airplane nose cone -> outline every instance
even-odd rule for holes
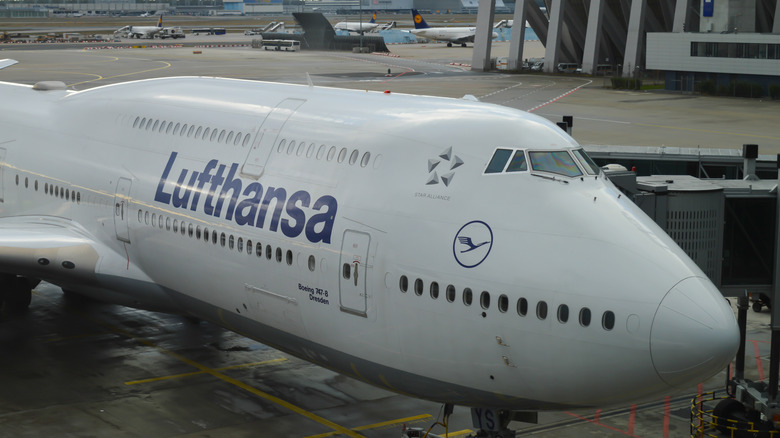
[[[673,387],[701,382],[722,370],[735,356],[739,342],[739,331],[733,311],[717,289],[708,279],[697,277],[689,277],[674,286],[661,301],[652,323],[650,339],[650,352],[655,369],[663,381]]]

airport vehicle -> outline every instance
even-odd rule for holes
[[[175,39],[185,38],[186,37],[184,33],[180,27],[165,27],[159,34],[159,38],[164,39],[170,38]]]
[[[448,47],[452,47],[453,43],[458,43],[463,47],[467,47],[467,42],[474,42],[476,27],[433,27],[429,26],[420,13],[415,9],[411,9],[415,28],[408,31],[418,37],[438,41],[446,41]],[[497,38],[498,34],[493,32],[492,38]]]
[[[158,37],[163,30],[163,16],[160,15],[156,26],[125,26],[113,32],[115,37],[119,36],[129,38],[135,38],[139,39],[143,38],[150,39]]]
[[[333,370],[408,396],[471,407],[476,428],[491,436],[507,436],[510,419],[532,420],[527,412],[632,403],[699,382],[721,371],[735,355],[739,335],[732,309],[693,261],[643,212],[618,191],[571,137],[546,119],[514,109],[475,101],[227,79],[185,77],[142,80],[71,92],[56,81],[27,86],[0,82],[4,102],[15,110],[0,113],[0,278],[6,310],[23,310],[30,302],[30,289],[39,279],[100,300],[207,320]]]
[[[374,13],[371,18],[368,22],[339,22],[333,26],[335,30],[344,30],[353,33],[360,34],[358,33],[371,32],[376,30],[379,25],[376,21],[376,13]]]

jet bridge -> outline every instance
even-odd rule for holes
[[[780,373],[780,305],[771,306],[780,299],[780,243],[777,238],[779,223],[778,185],[780,177],[761,180],[756,175],[757,145],[743,145],[741,179],[703,179],[688,175],[658,175],[637,177],[635,171],[607,170],[607,176],[662,228],[666,231],[709,277],[725,296],[737,298],[741,341],[732,376],[727,383],[728,397],[721,399],[712,410],[704,409],[700,396],[694,403],[692,410],[692,434],[698,437],[715,429],[732,436],[767,436],[780,433],[780,401],[777,396]],[[771,346],[768,382],[754,382],[744,378],[747,311],[751,298],[754,302],[753,310],[760,311],[765,304],[771,308]],[[780,167],[780,154],[775,161],[775,170]],[[749,435],[755,432],[764,434]]]

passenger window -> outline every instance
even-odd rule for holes
[[[217,136],[218,132],[218,130],[217,129],[213,129],[209,140],[213,142]]]
[[[544,301],[540,301],[537,305],[536,313],[538,318],[542,320],[546,319],[547,315],[548,308],[547,307],[547,303]]]
[[[273,256],[273,250],[271,246],[267,244],[266,249],[266,258],[267,260],[271,260]]]
[[[516,150],[512,159],[507,167],[506,171],[510,172],[527,171],[527,163],[525,157],[524,150]]]
[[[587,308],[583,308],[580,310],[579,317],[579,323],[584,327],[588,327],[591,321],[591,311]]]
[[[183,136],[185,135],[188,128],[188,125],[186,124],[184,124],[180,132],[180,136],[184,137]]]
[[[239,237],[237,243],[237,251],[242,252],[243,252],[243,247],[244,249],[243,242],[243,238]]]
[[[557,314],[558,321],[561,323],[565,323],[568,321],[569,315],[569,309],[567,305],[563,304],[559,306]]]
[[[188,236],[191,237],[193,236],[194,228],[192,223],[191,223],[189,224],[188,225]]]
[[[217,232],[218,231],[214,230],[212,232],[212,244],[216,245],[217,243]]]
[[[234,136],[234,132],[232,131],[230,131],[228,135],[226,140],[225,141],[226,144],[230,144],[232,141]]]
[[[226,135],[226,131],[224,130],[222,130],[219,135],[218,140],[218,142],[222,143]]]
[[[316,267],[316,261],[314,256],[312,255],[310,255],[308,259],[308,267],[311,272],[314,272]]]
[[[302,156],[306,148],[306,146],[304,142],[299,142],[298,148],[296,152],[296,154],[298,157]]]
[[[207,127],[203,133],[202,139],[205,140],[207,139],[211,130],[211,128]]]
[[[438,298],[439,294],[439,287],[438,283],[434,281],[435,282],[431,282],[429,289],[430,294],[431,298],[436,299]]]
[[[285,139],[281,139],[277,147],[277,151],[278,153],[282,153],[284,150],[286,145],[286,141]]]
[[[195,233],[196,239],[199,240],[201,239],[202,232],[201,231],[201,227],[198,225],[196,228]]]
[[[499,311],[503,313],[507,312],[508,308],[508,297],[503,294],[499,296],[498,303],[498,307]]]
[[[402,292],[406,293],[408,290],[408,278],[404,275],[402,275],[399,280],[399,287]]]
[[[527,315],[528,307],[528,303],[526,298],[520,298],[517,303],[517,311],[518,315],[522,316],[526,316]]]
[[[220,236],[220,243],[223,248],[226,244],[226,235],[223,231]]]
[[[454,286],[452,285],[448,285],[446,291],[446,299],[448,302],[452,302],[455,300],[456,290]]]
[[[251,240],[247,239],[246,246],[248,256],[249,255],[251,255],[253,250],[253,244]]]
[[[469,288],[465,288],[463,292],[463,302],[466,306],[470,306],[472,304],[473,296],[472,290]]]
[[[607,311],[603,314],[602,321],[602,325],[605,330],[609,331],[613,329],[615,324],[615,316],[613,312],[611,311]]]
[[[282,252],[281,248],[277,247],[276,250],[276,261],[279,263],[283,262],[282,261]]]
[[[362,167],[366,167],[368,164],[370,160],[370,154],[369,152],[365,152],[362,157],[361,160],[360,166]]]
[[[490,305],[490,296],[489,292],[485,291],[484,290],[481,294],[480,299],[480,303],[482,308],[486,310],[489,309]]]
[[[247,146],[249,142],[251,137],[249,133],[247,133],[244,137],[244,139],[242,145],[244,147],[246,147]]]
[[[178,229],[179,227],[178,223],[178,219],[174,219],[173,224],[173,231],[174,233],[178,233]]]
[[[293,262],[293,254],[291,250],[287,250],[286,255],[286,262],[288,266],[292,266]]]
[[[204,227],[203,232],[203,238],[204,242],[208,243],[210,238],[210,233],[207,227]]]
[[[262,257],[262,244],[259,242],[257,242],[256,245],[256,256],[258,257]]]
[[[419,278],[415,280],[414,290],[416,295],[421,296],[424,288],[424,285],[423,280]]]
[[[336,153],[336,148],[337,147],[333,146],[329,149],[327,156],[327,161],[332,161]]]
[[[359,151],[355,149],[352,152],[350,155],[349,162],[350,165],[354,165],[356,163],[359,156]]]
[[[342,273],[342,277],[347,280],[350,279],[351,275],[351,264],[348,263],[344,263],[343,266]]]
[[[287,149],[287,153],[288,155],[292,155],[295,150],[296,146],[296,142],[294,141],[290,141],[290,142]]]
[[[485,171],[486,174],[499,173],[503,172],[507,162],[512,154],[512,150],[508,149],[497,149],[494,154]]]
[[[339,153],[337,161],[339,162],[337,163],[342,163],[346,157],[347,153],[347,149],[346,148],[342,148]]]
[[[533,170],[553,173],[571,177],[583,175],[572,157],[567,151],[536,151],[529,153],[532,167]]]
[[[231,234],[229,237],[228,243],[228,247],[230,250],[234,249],[234,245],[235,241],[234,235]]]
[[[237,146],[240,142],[241,144],[242,134],[240,131],[236,136],[234,141],[234,145]]]
[[[194,137],[196,138],[200,137],[200,135],[202,131],[202,127],[200,126],[199,125],[195,133]]]

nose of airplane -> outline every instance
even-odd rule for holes
[[[708,279],[697,277],[690,277],[681,281],[668,292],[661,302],[652,323],[650,339],[650,352],[655,369],[663,381],[673,387],[701,382],[722,370],[735,356],[739,342],[739,331],[733,311],[717,289]]]

